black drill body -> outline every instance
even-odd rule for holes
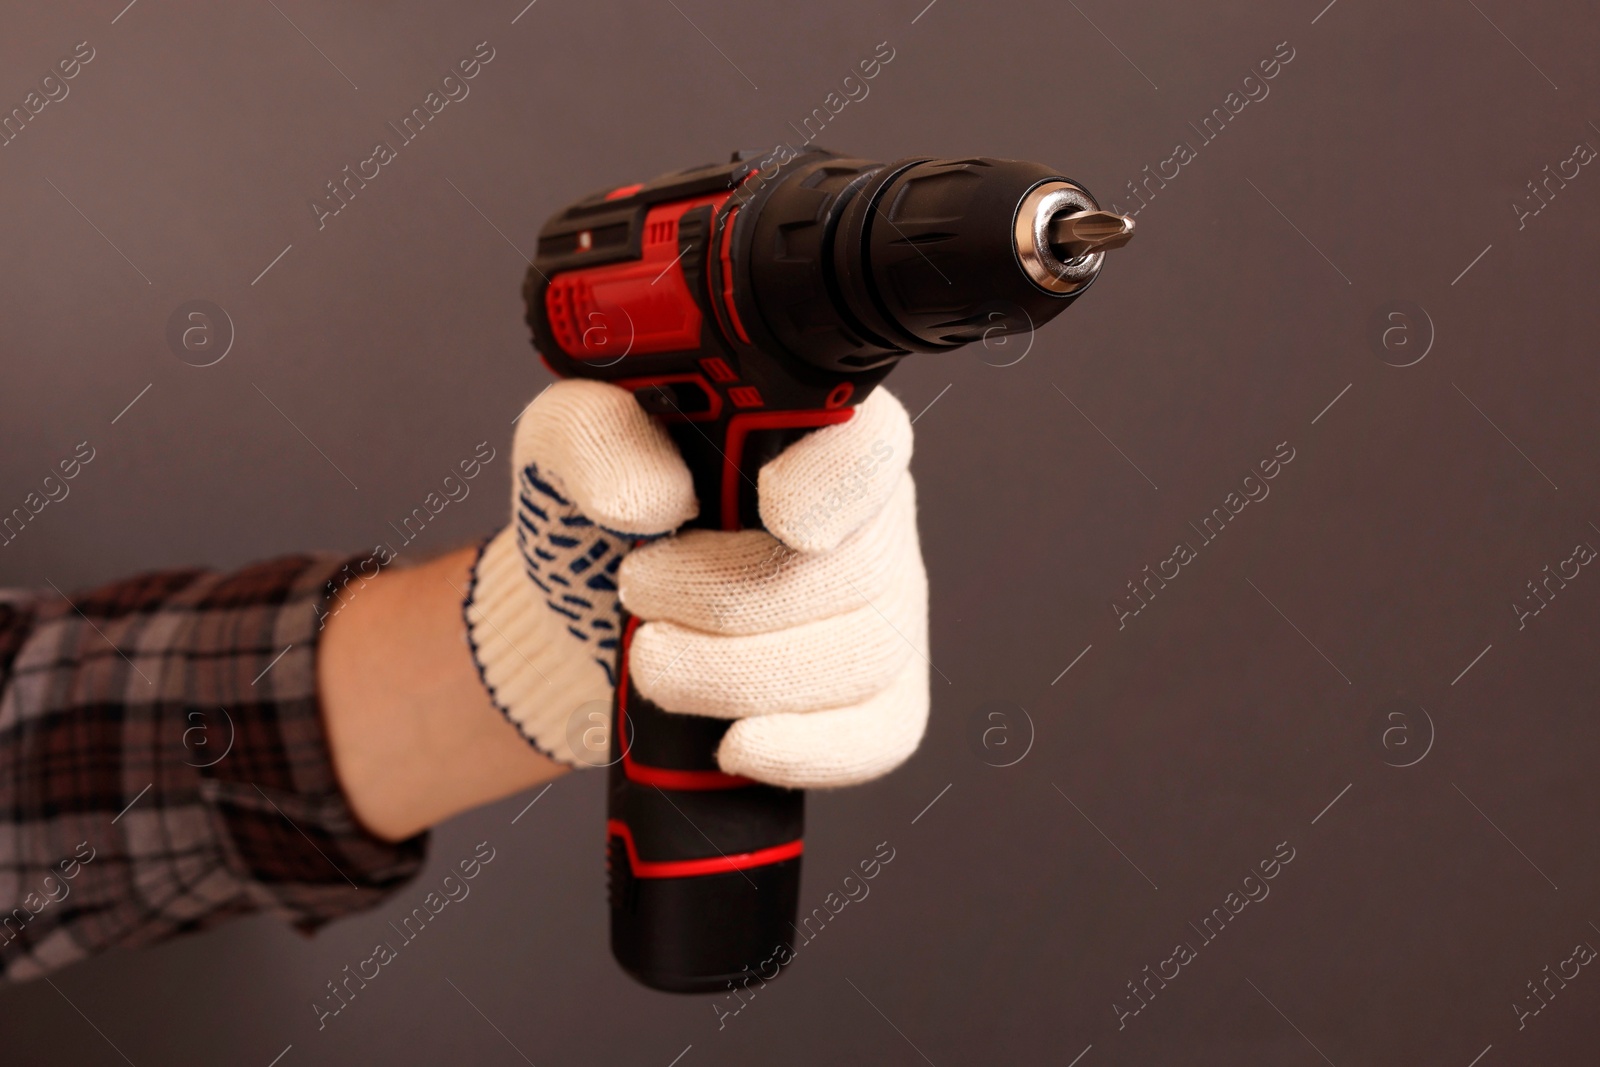
[[[701,513],[692,525],[728,530],[760,527],[755,486],[759,467],[809,430],[842,422],[902,358],[1039,328],[1077,298],[1097,275],[1104,251],[1128,240],[1132,222],[1102,211],[1083,187],[1039,164],[995,159],[868,161],[819,150],[736,156],[730,163],[696,168],[589,196],[547,222],[523,290],[534,344],[557,376],[596,378],[630,389],[646,409],[663,420],[693,473]],[[607,838],[614,954],[631,974],[653,988],[684,992],[718,991],[756,976],[770,981],[792,952],[803,830],[803,794],[722,774],[713,757],[727,722],[666,714],[640,695],[626,672],[634,621],[625,617],[612,728]]]

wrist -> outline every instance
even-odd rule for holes
[[[481,683],[465,637],[460,608],[476,553],[468,548],[415,567],[384,571],[327,618],[318,653],[318,686],[327,740],[340,783],[357,818],[377,837],[393,841],[404,839],[465,810],[488,803],[559,775],[566,768],[536,753],[495,707]]]

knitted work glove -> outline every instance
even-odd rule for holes
[[[857,784],[887,773],[906,759],[921,740],[928,714],[927,585],[916,531],[914,487],[908,469],[913,434],[905,410],[891,394],[877,389],[847,422],[810,433],[762,468],[758,478],[760,513],[769,532],[690,530],[667,537],[698,511],[690,475],[665,431],[622,388],[575,379],[550,386],[521,416],[514,446],[513,522],[488,542],[477,560],[464,610],[474,657],[495,703],[540,752],[577,767],[600,764],[619,636],[618,601],[642,621],[631,643],[630,676],[641,693],[666,710],[735,720],[716,753],[722,770],[780,786],[814,788]]]

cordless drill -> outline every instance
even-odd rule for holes
[[[984,338],[1033,331],[1069,306],[1097,277],[1105,251],[1128,242],[1133,220],[1102,210],[1084,187],[1037,163],[987,158],[910,159],[884,163],[783,146],[770,154],[736,152],[729,163],[698,167],[598,193],[559,212],[544,225],[523,290],[534,344],[555,375],[604,380],[630,390],[645,409],[662,420],[692,472],[701,512],[694,525],[725,530],[761,528],[755,481],[762,465],[814,428],[841,423],[907,354],[945,352]],[[646,986],[679,993],[721,990],[751,977],[789,943],[798,904],[805,795],[720,772],[714,755],[727,721],[666,713],[641,696],[628,673],[628,657],[637,621],[624,615],[611,726],[607,832],[612,951],[620,964]]]

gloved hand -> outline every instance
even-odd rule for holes
[[[734,720],[716,756],[723,771],[790,788],[818,788],[856,784],[887,773],[911,755],[924,733],[928,711],[927,586],[915,524],[915,489],[908,469],[913,435],[905,410],[892,395],[878,388],[846,422],[814,431],[764,466],[758,475],[759,512],[768,531],[675,530],[698,512],[691,477],[665,430],[625,391],[604,383],[576,380],[553,384],[521,416],[514,444],[512,523],[484,545],[464,607],[474,657],[495,703],[542,753],[573,766],[595,765],[592,748],[606,719],[590,716],[610,703],[621,604],[643,621],[633,638],[629,675],[640,692],[665,710]]]

